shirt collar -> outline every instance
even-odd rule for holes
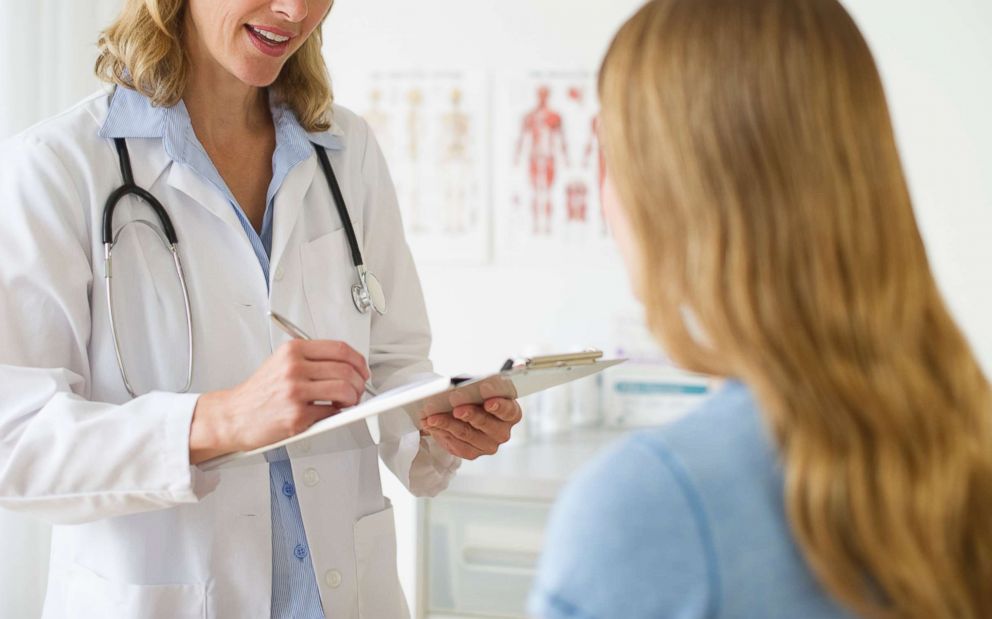
[[[165,141],[166,149],[174,160],[179,160],[185,148],[183,143],[186,131],[192,128],[185,105],[181,100],[175,105],[167,108],[154,106],[144,95],[125,87],[117,87],[112,96],[107,116],[99,132],[100,137],[111,139],[118,138],[161,138]],[[332,150],[344,149],[343,132],[334,121],[329,131],[313,133],[305,131],[289,108],[276,103],[269,98],[277,134],[286,138],[285,143],[293,145],[293,149],[312,148],[306,142],[312,142]]]

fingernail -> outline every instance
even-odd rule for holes
[[[463,409],[458,409],[454,411],[453,412],[454,417],[458,418],[459,419],[464,419],[467,415],[465,410]]]
[[[491,401],[486,403],[485,407],[487,411],[491,412],[495,412],[498,408],[498,403],[495,401]]]

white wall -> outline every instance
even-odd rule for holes
[[[88,0],[84,2],[61,0],[0,0],[4,17],[0,26],[0,140],[42,119],[57,113],[96,89],[98,83],[92,74],[96,55],[95,41],[102,27],[108,25],[117,12],[122,0]]]

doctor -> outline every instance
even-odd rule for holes
[[[321,54],[320,28],[332,0],[127,0],[120,18],[101,36],[97,74],[116,86],[4,144],[0,162],[0,507],[32,513],[55,523],[45,618],[264,618],[391,619],[408,615],[396,573],[394,518],[380,487],[378,456],[418,496],[443,490],[461,459],[494,453],[521,416],[517,402],[499,399],[432,418],[422,429],[403,416],[381,420],[378,447],[364,425],[352,426],[291,447],[254,464],[206,474],[194,465],[209,458],[282,439],[359,400],[367,382],[384,391],[430,371],[428,319],[385,163],[366,122],[332,103],[331,90]],[[111,211],[112,279],[105,279],[104,217],[109,196],[124,184],[145,190],[164,207],[165,217],[131,194]],[[352,293],[359,261],[379,280],[387,308],[356,306]],[[290,342],[267,318],[269,310],[285,316],[319,340]],[[360,258],[356,260],[340,207],[353,225]],[[174,228],[178,263],[166,247]],[[327,153],[327,171],[317,154]]]

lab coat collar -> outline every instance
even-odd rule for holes
[[[154,106],[145,96],[129,88],[117,87],[112,95],[107,115],[99,132],[100,137],[110,138],[162,139],[161,148],[143,148],[149,145],[140,141],[129,145],[135,165],[135,180],[140,186],[151,187],[172,161],[184,164],[172,167],[167,179],[170,186],[178,189],[209,210],[228,225],[240,230],[242,225],[227,200],[234,201],[228,188],[193,133],[190,119],[183,100],[168,108]],[[274,156],[273,182],[270,187],[267,203],[276,198],[276,229],[289,233],[299,213],[298,204],[311,183],[316,166],[313,143],[332,151],[344,149],[344,133],[336,122],[327,132],[313,133],[306,132],[288,107],[280,104],[270,94],[270,103],[277,134],[277,151]],[[278,259],[287,241],[283,234],[275,234],[272,250],[273,265]],[[277,197],[271,194],[280,187]]]
[[[169,135],[175,139],[174,131],[183,128],[188,121],[188,114],[182,101],[168,108],[154,106],[143,94],[129,88],[117,87],[112,94],[108,112],[98,135],[105,138],[164,138]],[[273,118],[277,125],[294,125],[298,131],[294,131],[310,141],[332,150],[340,150],[344,148],[344,133],[336,121],[332,121],[330,129],[324,132],[305,132],[296,120],[295,115],[288,107],[277,102],[274,97],[270,97]],[[174,144],[174,150],[180,150],[179,144]]]

